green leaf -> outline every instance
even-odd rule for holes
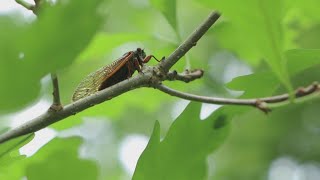
[[[70,65],[91,40],[101,25],[103,20],[97,12],[97,9],[102,0],[95,0],[93,1],[59,1],[53,6],[45,5],[41,7],[41,11],[38,19],[30,23],[20,21],[11,17],[0,17],[0,24],[3,31],[0,36],[0,83],[4,85],[0,89],[0,97],[2,100],[0,103],[0,109],[5,112],[20,108],[29,103],[38,96],[40,89],[40,80],[47,74]]]
[[[25,156],[21,155],[20,156],[19,150],[20,148],[32,140],[34,136],[34,134],[28,134],[30,135],[25,135],[14,139],[6,142],[2,144],[0,144],[0,170],[5,167],[14,162],[17,160],[19,160],[25,158]]]
[[[4,33],[0,33],[0,84],[2,84],[0,91],[0,113],[15,109],[17,106],[21,106],[27,104],[30,100],[35,98],[39,92],[40,88],[40,78],[33,75],[33,71],[25,69],[25,62],[19,59],[19,54],[21,50],[18,46],[20,40],[20,36],[25,30],[25,24],[18,22],[14,22],[14,20],[8,17],[0,17],[0,24],[1,28]],[[32,86],[29,85],[32,84]]]
[[[233,90],[244,91],[244,94],[240,97],[245,98],[254,98],[270,96],[276,89],[280,83],[278,79],[275,77],[273,73],[269,71],[264,71],[266,72],[258,72],[253,74],[242,76],[237,77],[227,84],[225,85],[229,88]]]
[[[74,127],[83,123],[82,118],[81,118],[78,116],[70,116],[66,118],[65,119],[64,121],[60,121],[51,125],[50,127],[55,129],[56,130],[60,131],[63,130],[68,129]]]
[[[274,93],[277,88],[279,88],[280,83],[271,71],[265,71],[263,72],[259,72],[252,74],[235,78],[230,82],[226,86],[231,89],[236,90],[245,91],[245,93],[240,97],[244,98],[248,98],[253,97],[253,98],[269,96]],[[320,50],[316,49],[292,49],[294,50],[289,50],[285,52],[286,57],[288,61],[288,70],[291,78],[292,77],[303,71],[316,65],[320,65]]]
[[[82,59],[91,59],[100,58],[113,48],[114,48],[124,43],[132,41],[140,41],[145,40],[149,37],[145,34],[130,34],[124,33],[114,34],[100,33],[95,36],[93,40],[87,48],[81,54],[79,58]]]
[[[44,7],[39,16],[38,21],[35,21],[23,37],[23,44],[26,60],[31,62],[27,65],[31,66],[35,65],[39,66],[40,62],[41,67],[45,67],[51,71],[70,65],[73,60],[78,56],[81,51],[85,49],[100,27],[102,23],[102,18],[98,15],[97,10],[102,1],[103,0],[95,0],[93,1],[68,1],[68,3],[60,1],[52,7]],[[32,41],[32,47],[28,46]]]
[[[74,138],[61,139],[57,138],[53,140],[47,144],[42,148],[33,156],[27,160],[26,173],[26,178],[33,180],[41,180],[46,179],[50,180],[63,179],[69,179],[86,180],[97,179],[97,167],[95,163],[91,161],[78,158],[78,149],[81,143],[82,142],[80,138]]]
[[[86,180],[97,179],[97,167],[95,163],[91,161],[78,158],[78,150],[83,140],[77,137],[73,137],[71,138],[56,138],[51,141],[41,148],[37,153],[30,157],[24,159],[18,163],[11,163],[11,165],[4,168],[0,166],[0,175],[1,179],[8,179],[17,180],[26,177],[31,180],[42,179],[73,179]]]
[[[292,6],[297,9],[294,10],[298,10],[302,11],[302,14],[310,17],[315,19],[315,20],[319,21],[320,19],[319,9],[317,8],[316,4],[320,3],[319,2],[318,0],[306,0],[300,1],[302,0],[296,0],[292,2],[291,0],[286,0],[288,1],[287,3],[292,5]]]
[[[171,26],[175,29],[177,29],[176,14],[176,0],[151,0],[152,5],[157,8],[160,12],[164,13],[163,14],[167,19]]]
[[[318,1],[316,0],[304,0],[306,1],[296,0],[292,1],[290,0],[286,0],[286,12],[284,21],[281,23],[285,25],[285,31],[284,35],[286,39],[286,45],[287,49],[300,48],[305,48],[309,49],[320,48],[320,44],[318,40],[318,36],[320,32],[320,23],[319,25],[320,15],[318,9],[315,5]]]
[[[318,37],[320,33],[320,24],[316,24],[310,27],[309,23],[307,27],[299,27],[301,28],[295,31],[297,31],[294,37],[294,42],[298,44],[299,46],[303,48],[312,49],[316,48],[316,49],[320,48],[320,42],[318,41]],[[304,30],[301,30],[302,29]]]
[[[293,75],[298,73],[306,69],[316,65],[320,64],[320,49],[295,49],[291,50],[287,50],[285,54],[288,60],[288,68],[290,75]]]
[[[209,154],[220,146],[224,141],[229,131],[229,114],[226,114],[223,108],[219,109],[205,120],[201,121],[199,117],[201,103],[191,103],[179,117],[174,122],[170,128],[164,140],[160,142],[160,126],[158,122],[155,123],[154,130],[147,147],[139,159],[133,178],[138,180],[145,179],[186,179],[184,180],[203,179],[206,177],[206,159]]]
[[[222,18],[226,20],[224,27],[219,29],[216,33],[222,44],[226,47],[231,49],[240,55],[241,57],[246,59],[255,64],[263,59],[268,63],[272,70],[283,84],[289,89],[291,89],[288,74],[286,70],[286,59],[283,53],[284,49],[283,35],[283,28],[281,25],[283,18],[284,9],[283,0],[246,0],[242,1],[234,0],[225,1],[209,0],[201,0],[201,2],[218,10],[222,13]]]

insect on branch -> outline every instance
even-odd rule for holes
[[[216,21],[220,17],[220,13],[212,12],[209,16],[197,29],[188,39],[184,42],[166,59],[160,62],[157,66],[144,68],[144,74],[140,73],[133,77],[125,81],[122,81],[112,86],[97,92],[90,96],[85,97],[65,106],[59,111],[53,113],[49,111],[25,123],[18,127],[8,131],[0,135],[0,144],[16,137],[35,132],[50,125],[63,119],[69,116],[74,115],[90,107],[111,99],[131,90],[141,87],[149,87],[150,79],[155,78],[153,73],[153,69],[160,69],[167,71],[195,44]],[[128,55],[133,56],[134,52],[132,52]]]

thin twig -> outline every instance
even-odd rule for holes
[[[209,29],[215,22],[219,19],[220,15],[218,12],[212,12],[204,22],[200,25],[198,27],[179,47],[166,59],[160,63],[160,65],[162,68],[164,72],[168,72],[173,65],[182,57],[194,46],[196,45],[198,41]]]
[[[186,70],[182,73],[177,73],[177,71],[171,71],[167,73],[166,81],[167,80],[173,81],[176,80],[182,81],[187,83],[196,79],[198,79],[202,77],[204,73],[204,71],[200,69],[196,69],[192,70]]]
[[[154,87],[170,95],[189,100],[201,102],[212,104],[233,105],[240,105],[253,106],[258,108],[266,112],[270,111],[271,108],[280,107],[288,104],[292,101],[289,100],[289,95],[287,94],[262,98],[243,99],[223,98],[214,97],[202,96],[181,92],[170,88],[162,84],[158,84],[154,86]],[[318,83],[314,83],[306,88],[300,88],[296,91],[295,96],[296,98],[294,102],[297,103],[303,102],[310,99],[311,96],[314,100],[316,97],[320,97],[320,86]]]
[[[156,88],[163,92],[168,94],[174,96],[184,99],[189,100],[201,102],[213,104],[223,104],[228,105],[226,104],[239,105],[246,105],[255,106],[256,104],[256,99],[240,99],[224,98],[212,97],[195,95],[193,94],[186,93],[172,89],[162,84],[159,84],[154,87]]]
[[[53,87],[53,94],[52,92],[53,98],[53,102],[50,108],[50,110],[57,111],[61,110],[63,108],[60,100],[59,86],[58,81],[57,75],[55,73],[51,73],[51,79]]]
[[[34,10],[32,10],[35,15],[39,15],[38,14],[41,4],[43,3],[43,0],[34,0],[35,4],[34,8],[32,9]]]
[[[32,10],[36,7],[35,6],[26,2],[22,0],[15,0],[16,2],[17,3],[24,7],[25,8],[29,10],[34,11]]]

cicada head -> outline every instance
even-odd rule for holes
[[[137,48],[137,49],[134,53],[137,58],[142,60],[145,59],[146,55],[146,54],[143,49],[139,48]]]

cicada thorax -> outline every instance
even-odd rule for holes
[[[75,101],[85,97],[93,94],[98,91],[102,90],[118,83],[124,80],[129,78],[133,75],[135,71],[141,71],[141,67],[142,67],[144,63],[148,62],[152,56],[146,56],[145,52],[138,47],[136,51],[132,51],[125,53],[122,57],[110,64],[101,68],[98,70],[90,74],[84,79],[81,82],[76,89],[71,100]]]
[[[143,62],[137,57],[136,57],[134,53],[133,56],[126,60],[127,61],[123,64],[122,59],[119,60],[114,62],[108,66],[106,66],[105,70],[109,72],[113,72],[113,74],[104,80],[98,89],[99,91],[116,84],[122,81],[131,77],[135,72],[136,71],[141,71],[141,67],[143,66]]]

